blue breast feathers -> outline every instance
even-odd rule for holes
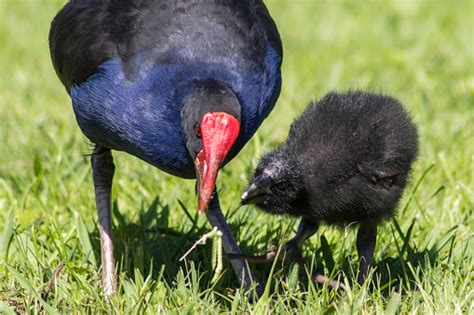
[[[241,132],[228,157],[228,161],[235,156],[252,136],[272,109],[279,95],[281,86],[280,57],[270,46],[267,50],[265,65],[246,61],[238,62],[224,59],[207,63],[186,62],[159,64],[141,67],[139,72],[130,77],[125,75],[121,61],[116,59],[106,61],[99,67],[98,72],[83,83],[72,87],[71,92],[73,106],[77,121],[82,131],[93,143],[113,149],[128,152],[167,172],[180,177],[195,178],[194,164],[186,149],[182,131],[180,113],[182,106],[182,92],[187,83],[194,80],[214,79],[223,82],[233,89],[239,100],[242,107]],[[138,56],[134,62],[141,62]]]

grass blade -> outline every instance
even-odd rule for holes
[[[15,218],[13,210],[11,210],[8,216],[3,232],[2,238],[0,244],[0,255],[4,253],[6,257],[8,252],[8,251],[14,231],[15,223]]]
[[[76,228],[78,233],[78,236],[84,252],[85,261],[89,261],[92,265],[97,266],[97,263],[93,249],[90,239],[89,233],[83,221],[80,217],[78,213],[75,213]]]
[[[328,242],[325,236],[323,235],[322,234],[320,240],[321,244],[321,248],[326,267],[329,273],[332,274],[333,271],[335,266],[335,260],[334,260],[332,252]]]
[[[387,306],[385,312],[386,315],[396,315],[399,308],[401,299],[401,295],[397,293],[393,293],[390,299],[387,304]]]
[[[21,286],[32,294],[41,304],[46,311],[50,314],[58,314],[54,308],[52,307],[44,300],[41,297],[36,291],[26,277],[25,277],[19,272],[15,269],[9,266],[7,266],[7,267],[12,274],[15,279]]]
[[[9,315],[15,315],[16,313],[11,307],[4,303],[5,302],[0,301],[0,314]]]

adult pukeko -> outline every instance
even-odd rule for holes
[[[418,140],[416,128],[400,103],[391,97],[357,91],[339,94],[330,93],[318,102],[310,105],[292,125],[287,141],[274,151],[264,156],[259,164],[249,187],[242,197],[242,204],[254,204],[269,213],[302,217],[297,234],[285,247],[285,257],[294,260],[300,264],[304,264],[300,249],[303,241],[313,235],[321,222],[339,225],[358,223],[357,247],[360,258],[359,283],[362,284],[366,279],[372,259],[377,233],[377,224],[383,220],[393,217],[395,208],[406,185],[409,173],[418,151]],[[276,257],[275,249],[263,256],[228,255],[232,258],[244,258],[258,262],[273,261]],[[323,275],[315,272],[312,279],[320,284],[328,281]],[[339,285],[336,281],[329,281],[330,286],[335,287]]]
[[[95,146],[91,160],[99,219],[102,254],[102,281],[105,294],[110,294],[115,290],[113,249],[111,225],[111,190],[114,167],[111,150],[125,151],[171,174],[184,178],[197,178],[198,209],[207,215],[208,220],[223,233],[224,250],[229,253],[239,250],[222,214],[214,187],[218,170],[234,157],[251,137],[272,109],[280,93],[282,50],[281,40],[275,24],[261,0],[142,0],[130,1],[84,0],[68,2],[52,21],[49,38],[52,61],[57,74],[71,97],[76,119],[82,131]],[[242,260],[232,263],[240,282],[250,285],[250,275]]]

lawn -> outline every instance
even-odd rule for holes
[[[275,109],[243,151],[220,174],[218,181],[222,207],[244,252],[264,253],[270,244],[280,245],[291,236],[298,223],[294,219],[273,217],[246,206],[239,207],[238,200],[260,155],[285,138],[291,121],[311,99],[319,98],[331,90],[364,89],[396,96],[408,108],[419,128],[421,151],[396,219],[381,225],[375,256],[375,269],[369,284],[361,288],[352,281],[357,265],[354,229],[341,230],[325,226],[303,247],[306,258],[332,277],[343,276],[349,288],[345,292],[328,290],[309,283],[290,266],[251,266],[260,282],[270,279],[266,293],[257,303],[250,303],[237,285],[229,263],[225,261],[223,276],[212,285],[211,244],[200,246],[183,262],[177,261],[210,227],[204,216],[197,215],[193,182],[174,178],[124,153],[114,153],[117,170],[113,192],[115,252],[119,266],[120,292],[107,304],[100,293],[100,250],[89,156],[91,145],[77,127],[68,97],[55,74],[50,61],[47,40],[50,21],[64,1],[42,0],[1,0],[0,5],[0,313],[158,313],[307,313],[406,313],[451,314],[474,313],[473,265],[474,151],[474,2],[469,0],[447,1],[370,1],[268,0],[268,6],[280,30],[284,45],[283,90]]]

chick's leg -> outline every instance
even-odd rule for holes
[[[360,262],[359,263],[359,274],[358,281],[361,286],[366,280],[368,276],[370,267],[372,262],[373,255],[376,242],[377,232],[377,225],[374,223],[361,223],[358,231],[357,238],[357,248]]]
[[[295,262],[299,265],[300,269],[305,271],[306,267],[304,259],[301,253],[301,249],[303,242],[315,234],[320,224],[303,219],[300,223],[295,236],[287,242],[284,252],[277,257],[277,249],[274,245],[267,254],[258,256],[238,254],[226,255],[230,259],[245,259],[252,262],[261,263],[271,263],[276,259]],[[311,277],[313,282],[320,284],[327,284],[330,288],[334,289],[338,288],[345,289],[344,285],[334,280],[329,279],[315,269]]]
[[[310,237],[316,232],[318,228],[318,224],[307,221],[303,219],[300,223],[297,231],[295,236],[290,240],[286,244],[284,252],[277,258],[280,260],[288,260],[293,261],[303,266],[304,262],[301,252],[301,247],[304,241]],[[260,263],[270,263],[274,261],[277,257],[277,246],[272,246],[270,250],[267,254],[261,255],[250,255],[240,254],[234,253],[226,255],[228,259],[234,260],[235,259],[243,259],[247,260],[251,262]]]
[[[296,234],[292,239],[288,241],[286,245],[283,259],[287,259],[291,261],[298,263],[303,270],[304,265],[304,261],[303,257],[301,253],[301,249],[303,242],[315,234],[320,224],[315,223],[302,219],[298,227]]]
[[[113,255],[112,229],[111,220],[111,190],[115,167],[110,149],[96,146],[93,152],[91,159],[97,211],[98,211],[101,246],[102,274],[102,287],[105,296],[109,296],[117,291],[115,279],[115,263]]]
[[[218,197],[217,192],[214,192],[214,196],[210,202],[209,206],[206,212],[207,219],[213,227],[217,227],[217,228],[222,234],[222,241],[225,254],[226,253],[235,253],[240,254],[241,252],[239,247],[237,244],[223,214],[221,210]],[[236,259],[231,262],[234,271],[238,278],[240,284],[243,285],[248,291],[251,287],[253,278],[251,273],[245,260],[241,259]]]
[[[285,248],[285,255],[293,261],[297,262],[301,270],[305,270],[306,266],[303,258],[301,252],[301,247],[304,241],[309,238],[316,233],[319,226],[319,224],[308,221],[303,219],[300,224],[297,231],[295,237],[288,242]],[[311,277],[312,281],[319,284],[327,284],[330,288],[334,289],[339,288],[343,289],[345,288],[343,284],[337,281],[329,279],[318,271],[314,270]]]

